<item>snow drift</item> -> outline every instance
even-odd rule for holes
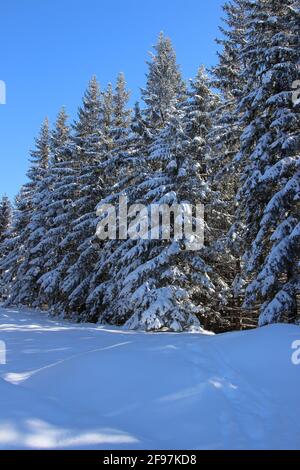
[[[7,348],[7,365],[0,365],[0,449],[246,449],[300,449],[300,412],[299,401],[300,367],[292,364],[292,343],[300,338],[300,327],[293,325],[274,325],[251,331],[230,333],[221,335],[175,334],[170,333],[150,334],[92,325],[75,325],[47,318],[45,314],[11,309],[0,311],[0,340],[5,341]]]

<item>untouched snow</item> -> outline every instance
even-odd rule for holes
[[[292,325],[274,325],[254,331],[230,333],[213,336],[194,334],[148,334],[92,325],[76,325],[49,319],[44,314],[10,309],[0,309],[0,339],[7,344],[7,365],[0,365],[0,449],[84,449],[265,449],[300,448],[300,408],[299,403],[300,367],[291,364],[292,342],[300,339],[300,328]]]

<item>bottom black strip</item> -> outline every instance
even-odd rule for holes
[[[294,462],[300,462],[299,451],[183,451],[179,451],[166,450],[162,451],[0,451],[0,464],[9,463],[37,465],[42,463],[53,464],[88,464],[94,466],[91,468],[99,468],[100,466],[119,465],[129,468],[136,468],[142,465],[160,465],[193,466],[212,462],[219,463],[229,462],[232,464],[253,463],[274,462],[278,463]]]

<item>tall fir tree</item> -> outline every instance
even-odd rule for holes
[[[245,60],[242,51],[246,44],[245,24],[246,6],[245,0],[233,0],[224,5],[223,9],[226,16],[224,19],[225,27],[219,27],[223,37],[216,40],[221,49],[218,53],[218,64],[212,68],[212,78],[211,83],[219,91],[221,99],[214,116],[214,125],[211,134],[211,139],[214,144],[212,165],[215,179],[218,184],[224,184],[229,198],[232,200],[235,195],[238,185],[237,169],[234,165],[234,157],[239,148],[239,142],[241,131],[237,109],[246,80],[244,72],[244,64]]]
[[[210,277],[211,268],[206,264],[205,257],[186,249],[190,241],[168,240],[152,240],[147,227],[145,238],[129,239],[116,243],[106,264],[110,277],[114,282],[105,284],[105,293],[100,285],[98,292],[102,291],[107,307],[102,320],[119,324],[126,322],[126,327],[153,330],[166,328],[178,331],[194,326],[200,327],[199,318],[204,312],[204,305],[209,293],[215,292],[215,287]],[[207,147],[206,137],[211,124],[209,116],[217,98],[210,91],[203,75],[199,75],[194,85],[200,93],[197,100],[189,99],[184,104],[179,96],[176,107],[171,106],[168,111],[169,121],[149,142],[145,149],[146,155],[144,165],[140,168],[141,180],[134,179],[134,184],[127,187],[124,193],[128,200],[128,205],[139,204],[149,207],[153,204],[164,204],[168,209],[174,204],[180,204],[189,201],[193,204],[204,203],[213,198],[205,180],[201,178],[206,158]],[[132,228],[137,214],[133,211],[129,216],[129,227]],[[219,278],[212,272],[212,278],[219,284]],[[138,226],[143,223],[139,221],[135,229],[139,231]],[[138,129],[143,129],[140,119]],[[160,227],[162,231],[168,227]]]
[[[9,252],[9,247],[10,231],[12,219],[12,206],[10,201],[7,196],[3,196],[0,202],[0,302],[6,298],[8,290],[8,287],[4,281],[3,277],[5,273],[5,270],[1,269],[2,260],[6,257]]]
[[[45,186],[45,175],[48,169],[50,148],[49,141],[49,123],[47,117],[41,128],[40,134],[36,139],[35,149],[31,153],[31,166],[28,172],[29,182],[22,189],[17,199],[15,218],[12,228],[11,247],[10,252],[4,260],[4,265],[7,270],[6,277],[10,289],[8,302],[12,304],[20,304],[30,306],[38,305],[39,301],[39,289],[36,281],[40,272],[40,262],[39,257],[34,255],[34,247],[41,240],[45,233],[44,221],[40,206],[47,190]]]
[[[259,0],[247,3],[247,44],[243,51],[246,64],[245,72],[247,80],[240,107],[242,114],[243,133],[241,137],[241,150],[236,158],[242,168],[241,188],[238,197],[237,223],[235,227],[243,241],[244,257],[244,269],[250,280],[246,293],[245,307],[260,305],[260,325],[281,321],[295,321],[299,316],[297,309],[300,285],[299,272],[300,222],[299,200],[300,190],[300,159],[299,155],[300,141],[299,103],[294,103],[292,99],[293,82],[299,78],[300,49],[299,45],[300,29],[299,2],[288,0],[283,3],[279,0]]]
[[[0,244],[2,244],[7,236],[10,225],[11,224],[12,208],[9,198],[7,196],[3,196],[0,202]]]
[[[116,207],[118,206],[120,197],[126,197],[129,204],[135,202],[136,195],[134,190],[143,180],[146,177],[145,160],[144,156],[146,151],[147,143],[151,140],[147,124],[144,119],[138,103],[136,103],[130,126],[125,128],[120,128],[120,132],[116,132],[116,127],[112,128],[114,136],[120,136],[115,141],[115,146],[112,152],[108,154],[108,157],[103,166],[106,176],[106,186],[107,188],[105,198],[100,201],[99,208],[104,204],[112,204]],[[92,316],[102,322],[107,322],[115,324],[121,324],[124,320],[117,309],[111,308],[115,301],[120,284],[116,278],[114,272],[115,257],[117,257],[120,250],[125,252],[127,248],[126,242],[115,240],[106,240],[101,242],[98,259],[95,265],[91,279],[89,296],[87,300],[88,306],[88,310]],[[120,121],[126,122],[128,112],[124,106],[122,113],[123,117]],[[119,221],[119,214],[117,214],[117,224]],[[101,217],[97,220],[100,221]]]
[[[176,103],[183,99],[186,89],[176,62],[176,56],[169,39],[161,33],[152,58],[148,65],[148,69],[146,88],[141,92],[147,108],[141,112],[138,106],[136,107],[130,135],[126,138],[126,150],[118,153],[117,159],[109,159],[115,166],[116,160],[119,167],[117,171],[118,177],[117,185],[112,185],[112,192],[99,204],[117,203],[119,196],[126,196],[129,205],[145,200],[145,194],[146,188],[141,185],[149,180],[149,173],[150,169],[147,160],[155,136],[168,120]],[[126,265],[134,249],[138,252],[146,254],[147,250],[144,243],[130,240],[107,242],[106,247],[97,265],[97,274],[94,278],[92,284],[93,288],[89,298],[93,311],[99,306],[99,298],[102,304],[100,320],[117,324],[124,323],[132,313],[131,309],[126,307],[121,299],[124,274],[128,271]]]
[[[151,54],[151,60],[147,62],[148,68],[146,87],[142,91],[142,96],[146,106],[146,119],[149,127],[154,130],[164,125],[168,120],[170,111],[179,99],[184,99],[185,85],[180,72],[176,59],[176,54],[174,50],[170,39],[161,32],[158,39],[157,43],[154,47],[155,52]]]
[[[215,189],[220,191],[223,204],[221,219],[219,225],[215,224],[215,236],[218,240],[216,252],[219,257],[219,264],[231,287],[226,308],[227,316],[234,319],[237,324],[241,323],[243,314],[242,306],[244,294],[244,281],[241,266],[241,242],[238,237],[232,237],[231,229],[234,219],[234,215],[236,208],[236,194],[239,188],[239,174],[240,168],[235,161],[235,156],[240,148],[240,140],[242,129],[238,108],[247,77],[245,73],[245,61],[243,50],[247,43],[246,32],[246,6],[247,0],[233,0],[226,3],[223,8],[225,16],[223,20],[224,26],[220,27],[222,38],[216,40],[221,49],[218,53],[218,64],[211,69],[212,75],[211,85],[218,89],[220,97],[220,102],[212,116],[213,124],[209,137],[210,144],[212,148],[210,166],[210,179]]]
[[[130,124],[131,118],[131,110],[127,109],[128,103],[130,97],[130,93],[127,89],[125,77],[123,73],[119,73],[116,83],[115,90],[113,98],[113,119],[114,127],[118,130],[123,130],[123,129],[127,130]]]
[[[49,190],[49,197],[44,200],[44,214],[46,222],[46,232],[45,236],[39,245],[39,249],[43,254],[43,268],[39,277],[38,282],[41,287],[40,295],[43,299],[43,303],[53,308],[59,303],[60,295],[60,291],[59,287],[62,280],[63,268],[62,261],[66,254],[60,245],[62,241],[68,232],[71,222],[68,218],[68,208],[71,203],[74,190],[74,177],[75,165],[73,159],[72,146],[70,132],[70,128],[67,122],[68,117],[64,108],[62,108],[57,117],[56,123],[50,137],[50,145],[51,155],[49,168],[46,177]]]
[[[102,185],[95,192],[93,203],[93,209],[89,216],[91,221],[89,234],[84,244],[79,247],[79,256],[77,265],[74,269],[81,269],[81,276],[83,280],[79,288],[75,289],[70,296],[71,306],[77,304],[79,294],[84,300],[84,308],[80,317],[90,321],[95,321],[99,319],[99,311],[95,314],[88,299],[91,289],[91,285],[94,281],[94,271],[98,269],[99,255],[102,256],[105,249],[96,236],[96,231],[98,220],[96,210],[99,197],[105,197],[109,194],[113,194],[115,185],[118,184],[118,179],[123,177],[120,173],[121,163],[124,158],[127,146],[126,141],[130,123],[130,111],[127,107],[129,98],[129,93],[126,89],[126,84],[124,74],[118,74],[115,91],[109,83],[106,91],[103,93],[102,106],[101,133],[101,149],[96,166],[97,173],[100,177],[99,182]],[[82,267],[82,261],[86,260],[85,265]]]
[[[62,297],[60,307],[66,315],[78,317],[85,312],[85,301],[88,291],[88,281],[85,273],[90,269],[91,258],[95,249],[90,240],[96,230],[95,219],[95,210],[97,202],[102,190],[102,172],[100,166],[103,146],[102,131],[103,114],[102,107],[102,99],[99,85],[97,79],[93,76],[83,97],[83,103],[78,112],[78,118],[73,127],[72,142],[73,161],[72,192],[67,209],[68,230],[60,245],[65,254],[59,265],[59,269],[62,273],[62,279],[60,286]]]
[[[10,305],[13,290],[13,286],[17,280],[18,272],[20,265],[24,258],[24,247],[27,239],[28,233],[29,216],[31,207],[31,202],[32,192],[29,184],[22,186],[15,200],[13,215],[11,225],[9,229],[8,234],[1,245],[1,254],[0,265],[1,277],[0,294],[3,300],[6,300],[6,305]]]
[[[133,272],[128,274],[124,282],[125,286],[123,294],[134,290],[130,304],[132,315],[126,324],[131,327],[141,327],[147,329],[158,329],[163,327],[177,331],[196,326],[213,325],[217,320],[218,312],[213,309],[212,296],[217,297],[226,286],[210,264],[212,255],[209,239],[210,227],[205,223],[206,246],[195,252],[189,250],[189,239],[179,241],[175,239],[170,242],[148,242],[146,258],[142,259],[142,264],[136,268],[132,262]],[[159,132],[152,145],[148,160],[151,172],[147,180],[141,185],[147,204],[165,204],[170,208],[174,204],[179,205],[189,203],[193,206],[204,203],[206,212],[213,208],[215,196],[208,185],[207,176],[207,162],[209,155],[209,149],[207,139],[211,124],[210,116],[216,105],[218,98],[209,90],[208,81],[202,68],[196,78],[192,83],[186,101],[182,104],[180,96],[176,107],[170,114],[169,123]],[[167,228],[169,227],[161,227],[162,232]]]

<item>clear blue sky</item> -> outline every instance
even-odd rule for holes
[[[125,73],[129,87],[132,92],[132,102],[139,98],[139,88],[144,86],[147,54],[161,30],[172,38],[185,79],[194,76],[200,64],[211,65],[215,63],[217,46],[213,40],[218,34],[223,0],[39,0],[1,0],[1,22],[0,33],[1,55],[0,79],[7,83],[7,105],[0,105],[0,194],[7,193],[11,198],[16,194],[21,184],[25,182],[28,165],[28,154],[43,119],[47,114],[52,122],[62,104],[74,118],[82,96],[91,75],[96,74],[103,88],[121,71]]]

